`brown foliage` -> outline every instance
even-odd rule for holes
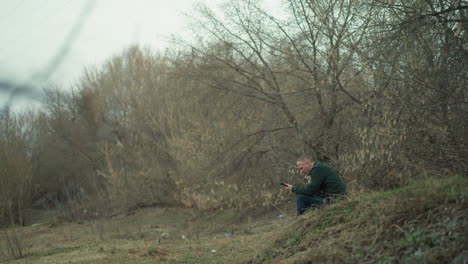
[[[1,128],[0,133],[0,225],[13,225],[17,224],[22,225],[26,222],[24,212],[30,206],[33,189],[32,186],[32,166],[30,158],[28,154],[29,149],[27,144],[28,140],[28,134],[30,127],[22,127],[25,123],[25,117],[15,115],[5,112],[0,117]]]
[[[70,93],[48,89],[43,108],[29,124],[35,129],[29,140],[22,139],[18,155],[8,159],[8,168],[14,168],[16,163],[26,163],[36,189],[35,198],[47,197],[55,206],[67,201],[76,206],[75,215],[86,209],[103,213],[158,204],[172,204],[203,208],[246,207],[276,203],[287,198],[277,185],[280,179],[294,183],[300,181],[285,174],[299,154],[308,153],[336,168],[353,190],[387,188],[405,185],[435,168],[462,173],[467,170],[466,135],[467,68],[466,31],[466,8],[447,3],[411,1],[403,6],[392,2],[331,0],[317,2],[289,0],[285,18],[276,18],[255,1],[229,2],[218,13],[200,5],[195,21],[199,42],[178,41],[180,49],[160,54],[136,47],[130,48],[98,68],[87,70]],[[4,152],[10,146],[2,145]]]

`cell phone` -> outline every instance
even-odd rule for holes
[[[288,186],[286,183],[280,182],[280,185],[282,185],[286,187]]]

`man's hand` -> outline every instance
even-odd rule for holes
[[[293,185],[286,183],[282,184],[282,186],[285,186],[283,187],[291,191],[293,186]]]

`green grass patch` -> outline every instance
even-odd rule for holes
[[[358,216],[356,209],[359,203],[355,201],[345,201],[343,202],[327,208],[323,208],[318,214],[319,222],[322,223],[318,230],[324,230],[340,224],[346,223],[350,221]]]
[[[330,245],[320,251],[308,251],[302,252],[312,259],[317,258],[325,258],[324,262],[329,262],[348,257],[351,262],[362,263],[436,263],[440,260],[447,261],[458,254],[462,244],[466,242],[463,226],[467,224],[465,206],[468,199],[468,177],[452,177],[444,179],[433,179],[390,190],[366,194],[312,211],[292,222],[290,226],[272,242],[271,246],[257,256],[252,263],[273,263],[277,260],[292,257],[298,253],[304,251],[317,243]]]
[[[212,255],[198,255],[194,254],[186,253],[177,261],[177,263],[188,264],[195,264],[216,263],[225,263],[225,261],[222,256],[218,256],[213,253]],[[174,262],[169,262],[172,263]]]
[[[293,251],[298,247],[303,238],[303,237],[298,231],[294,231],[293,233],[292,231],[290,238],[287,240],[286,241],[285,246]]]
[[[59,254],[63,254],[78,250],[82,248],[78,246],[75,247],[69,247],[55,248],[47,251],[34,253],[28,256],[29,257],[43,257],[55,255]]]
[[[455,201],[461,198],[468,199],[468,178],[464,177],[453,177],[446,179],[429,180],[424,182],[415,183],[407,186],[401,187],[386,191],[376,192],[362,196],[360,200],[366,204],[370,205],[374,205],[395,197],[405,195],[415,196],[429,190],[435,195],[443,198],[445,202]]]
[[[284,240],[281,240],[280,242],[273,246],[267,249],[259,258],[263,261],[268,261],[278,256],[285,255],[290,255],[294,254],[299,251],[299,247],[304,238],[304,235],[299,232],[300,231],[295,230],[288,234],[288,238]]]

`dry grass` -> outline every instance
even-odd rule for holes
[[[191,209],[175,208],[146,208],[127,214],[115,216],[111,219],[102,219],[81,224],[73,223],[66,223],[54,220],[38,225],[25,227],[26,241],[31,246],[28,254],[25,258],[15,259],[0,255],[0,263],[36,263],[40,264],[59,263],[235,263],[243,263],[261,252],[269,240],[273,239],[273,234],[266,231],[279,227],[285,220],[275,218],[280,213],[264,210],[255,213],[244,210],[229,210],[205,212],[201,213]],[[234,237],[224,237],[224,233],[234,233]],[[256,222],[248,220],[255,216]]]
[[[293,222],[270,245],[267,250],[257,256],[251,263],[310,263],[314,262],[327,263],[448,263],[467,248],[468,227],[467,214],[468,182],[466,178],[453,178],[446,180],[430,181],[390,191],[355,197],[349,200],[306,215]]]
[[[278,218],[279,210],[226,210],[201,213],[191,209],[175,208],[151,208],[141,209],[128,214],[115,216],[111,219],[102,219],[81,224],[51,221],[38,225],[25,227],[25,239],[30,246],[27,258],[17,259],[0,257],[0,263],[36,263],[40,264],[59,263],[313,263],[402,263],[448,263],[467,248],[467,222],[466,203],[468,191],[468,181],[464,178],[451,178],[446,180],[430,181],[394,190],[360,195],[299,217]],[[289,214],[294,211],[292,204],[285,204],[283,209]],[[234,237],[224,237],[224,233],[235,233]],[[102,239],[96,241],[97,232]]]

